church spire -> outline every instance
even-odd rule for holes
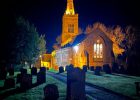
[[[65,13],[67,14],[65,15],[74,15],[75,14],[74,7],[73,0],[67,0],[67,8]]]

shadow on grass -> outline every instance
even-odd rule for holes
[[[9,89],[2,87],[0,87],[0,91],[4,90],[2,91],[6,90],[4,91],[6,92],[0,93],[0,100],[2,100],[9,96],[16,94],[22,93],[25,92],[30,89],[40,85],[44,83],[37,84],[39,83],[32,84],[32,87],[28,88],[26,88],[26,89],[21,87],[17,87],[12,89],[13,88]]]

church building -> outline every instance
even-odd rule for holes
[[[61,48],[52,52],[52,58],[51,62],[52,66],[58,66],[58,67],[62,66],[64,67],[68,65],[72,64],[76,67],[80,67],[80,69],[83,65],[92,66],[102,66],[105,64],[111,64],[114,60],[113,52],[112,48],[113,44],[111,40],[107,37],[105,33],[99,29],[94,30],[90,32],[90,34],[83,33],[81,34],[78,33],[78,15],[79,14],[75,13],[74,7],[73,0],[67,0],[67,7],[62,19],[62,25],[61,44]]]

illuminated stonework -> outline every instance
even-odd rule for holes
[[[73,41],[74,37],[76,37],[78,33],[78,14],[75,14],[73,0],[67,0],[67,8],[63,16],[62,21],[62,35],[61,46],[65,46],[64,45]]]
[[[74,7],[73,0],[67,0],[67,8],[65,13],[67,14],[65,15],[74,15],[75,14]]]
[[[72,64],[76,67],[82,68],[83,65],[92,66],[102,66],[105,64],[111,64],[114,60],[113,56],[114,57],[112,53],[113,43],[106,35],[104,31],[98,29],[90,31],[88,35],[84,33],[78,34],[78,14],[75,14],[73,2],[73,0],[67,0],[67,7],[62,19],[62,25],[61,44],[61,48],[56,50],[55,49],[55,53],[52,53],[52,66],[55,68],[57,65],[57,68],[61,66],[65,67],[66,66]]]

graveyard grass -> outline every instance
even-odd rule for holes
[[[93,72],[89,71],[86,74],[86,82],[91,83],[98,86],[103,87],[105,88],[113,91],[130,97],[137,100],[140,100],[140,97],[137,97],[135,91],[135,86],[134,82],[139,81],[140,81],[140,77],[131,76],[121,75],[111,75],[103,73],[101,73],[101,76],[94,75]],[[13,95],[10,96],[5,99],[6,100],[26,100],[24,99],[31,100],[39,100],[43,99],[44,96],[43,89],[44,88],[46,84],[54,84],[58,86],[59,94],[59,100],[63,100],[66,96],[66,84],[65,84],[58,80],[48,75],[47,75],[46,79],[46,83],[40,85],[31,89],[26,91],[26,92]],[[4,84],[4,81],[0,80],[0,86],[1,88]],[[49,70],[49,71],[54,73],[58,73],[59,72],[52,69]],[[36,78],[34,75],[32,82],[35,83],[36,83]],[[14,78],[16,75],[20,72],[15,72]],[[66,76],[66,72],[62,73],[60,73]],[[0,95],[3,92],[5,91],[0,91]],[[30,73],[30,70],[26,71],[29,73]]]
[[[110,75],[112,74],[106,74],[103,72],[101,72],[101,76],[94,75],[94,72],[88,70],[88,72],[86,74],[86,82],[89,83],[96,85],[100,87],[104,87],[105,88],[113,91],[130,97],[137,100],[140,100],[140,97],[136,96],[135,82],[138,81],[140,81],[140,77],[133,76],[129,76],[121,74],[116,74]],[[65,73],[60,73],[62,75],[66,76],[66,73],[68,72],[63,72]],[[48,70],[55,73],[59,73],[56,71],[55,72],[51,70],[50,70]]]
[[[87,74],[86,72],[86,82],[91,83],[98,86],[103,87],[105,88],[121,94],[128,96],[134,99],[140,100],[140,97],[136,96],[135,82],[138,81],[140,81],[140,77],[130,76],[118,74],[114,75],[104,74],[106,73],[101,73],[101,76],[94,75],[93,72],[89,71],[88,72]]]
[[[50,76],[47,76],[46,79],[46,83],[44,83],[38,86],[28,90],[25,92],[9,96],[10,97],[5,98],[5,100],[43,100],[44,96],[43,89],[45,86],[45,85],[50,84],[56,84],[54,85],[58,86],[59,94],[59,100],[64,100],[66,96],[66,84],[65,84]],[[32,81],[34,83],[36,83],[37,79],[37,77],[35,76],[33,76]],[[4,84],[4,81],[2,80],[0,80],[0,86],[1,88]],[[5,90],[3,91],[2,92],[1,90],[0,95],[5,92],[7,91]],[[20,72],[16,72],[14,76],[18,74]],[[30,73],[30,70],[27,70],[28,73]],[[12,87],[11,89],[13,89]]]

